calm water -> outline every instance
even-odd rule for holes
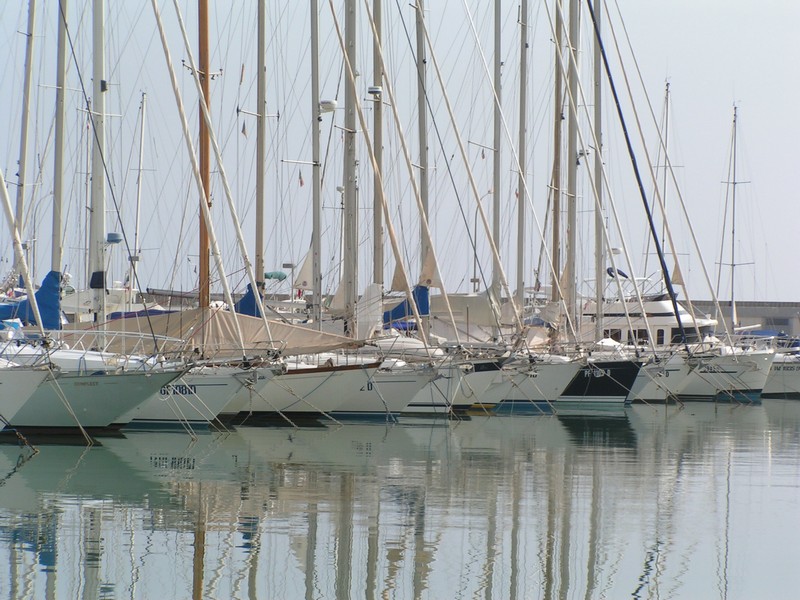
[[[460,422],[410,422],[393,426],[362,424],[296,430],[244,427],[228,434],[201,434],[195,442],[180,432],[133,432],[92,447],[42,445],[38,455],[11,444],[0,447],[0,598],[433,598],[660,598],[797,598],[800,588],[800,402],[767,401],[761,406],[690,404],[684,408],[636,406],[605,416],[478,417]]]

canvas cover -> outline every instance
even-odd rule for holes
[[[40,288],[34,293],[42,321],[42,328],[55,331],[61,327],[60,294],[61,272],[51,271],[45,277]],[[0,320],[19,319],[25,325],[35,325],[34,312],[29,300],[25,299],[18,302],[9,302],[0,304]]]
[[[269,334],[262,318],[239,315],[220,309],[203,309],[197,308],[146,317],[120,319],[107,323],[103,334],[91,327],[84,325],[63,333],[64,340],[87,347],[92,343],[91,336],[97,336],[97,347],[104,346],[110,351],[123,353],[140,352],[152,352],[156,343],[151,336],[151,331],[162,339],[157,340],[159,353],[183,351],[193,352],[205,358],[242,358],[243,352],[238,337],[234,320],[238,317],[244,341],[244,352],[246,356],[263,355],[273,350],[278,350],[284,355],[307,354],[362,346],[363,342],[335,334],[322,332],[302,326],[269,320]],[[118,333],[142,334],[126,336]]]

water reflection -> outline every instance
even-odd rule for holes
[[[799,582],[793,564],[800,544],[795,533],[800,512],[800,402],[770,400],[759,406],[696,404],[681,408],[638,405],[615,413],[497,417],[476,416],[464,421],[412,421],[398,425],[348,424],[342,427],[301,429],[244,427],[228,434],[203,434],[195,441],[178,432],[130,432],[122,438],[103,439],[100,447],[42,446],[37,456],[18,446],[0,446],[0,554],[7,574],[0,578],[0,598],[620,598],[792,598]]]

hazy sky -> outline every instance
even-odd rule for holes
[[[754,262],[737,270],[737,296],[748,299],[797,301],[800,297],[800,286],[793,274],[797,221],[800,216],[793,139],[800,131],[800,117],[796,102],[800,76],[793,66],[800,58],[800,52],[793,42],[800,18],[800,4],[786,1],[749,2],[691,1],[650,2],[646,0],[619,3],[653,102],[658,102],[665,80],[671,83],[672,100],[670,153],[683,172],[683,191],[698,235],[702,237],[709,269],[719,260],[720,220],[725,197],[730,145],[733,104],[739,108],[737,180],[751,182],[737,187],[737,262]]]
[[[624,37],[623,21],[657,121],[663,118],[665,82],[670,83],[669,150],[682,194],[712,279],[716,282],[723,226],[734,103],[739,111],[737,180],[750,182],[737,187],[737,263],[753,263],[737,268],[737,298],[800,301],[800,282],[793,276],[798,209],[795,197],[794,135],[800,131],[796,33],[800,7],[792,2],[621,0],[607,4],[653,162],[657,161],[658,136]],[[115,4],[108,10],[109,154],[114,195],[109,197],[108,230],[117,230],[114,201],[121,207],[123,227],[132,240],[141,94],[146,91],[148,101],[141,221],[141,286],[190,289],[195,285],[197,200],[150,2]],[[310,112],[308,3],[268,2],[268,108],[269,112],[267,270],[302,261],[310,242]],[[484,206],[491,202],[492,96],[483,61],[492,68],[493,3],[483,0],[428,0],[427,17],[447,91]],[[223,71],[212,85],[212,112],[247,239],[253,240],[255,119],[235,109],[255,112],[255,2],[212,2],[212,69]],[[453,291],[469,291],[474,261],[468,232],[475,229],[475,203],[429,58],[432,227],[446,285]],[[31,190],[35,210],[24,238],[38,238],[36,266],[40,277],[48,267],[50,225],[47,207],[52,191],[52,128],[56,17],[52,3],[39,3],[30,160],[41,164],[41,185]],[[90,4],[71,2],[69,21],[76,54],[70,65],[66,269],[82,282],[85,193],[85,116],[75,62],[91,95]],[[551,3],[531,2],[530,90],[528,111],[530,207],[543,225],[552,156],[553,43],[550,31]],[[510,138],[503,141],[502,238],[500,249],[512,287],[517,256],[515,234],[516,176],[511,151],[516,145],[518,121],[518,3],[503,2],[503,102]],[[645,244],[643,212],[606,86],[604,157],[624,231],[611,230],[612,244],[628,243],[637,276],[654,276],[657,270]],[[0,61],[2,125],[7,134],[0,148],[0,164],[10,182],[16,183],[23,63],[27,6],[15,3],[3,11],[1,38],[8,51]],[[416,163],[416,79],[405,27],[413,42],[413,13],[407,2],[384,1],[385,49],[401,123]],[[386,186],[406,262],[413,276],[418,272],[418,221],[396,127],[386,106]],[[323,242],[326,286],[332,289],[338,276],[339,200],[336,188],[342,181],[341,109],[323,119],[325,229]],[[677,194],[671,185],[665,194],[683,272],[693,297],[708,298],[698,258],[679,215]],[[342,99],[341,56],[327,2],[321,2],[322,97]],[[196,100],[171,2],[161,0],[170,46],[192,125],[197,121]],[[214,175],[215,216],[231,282],[239,290],[245,285],[218,174]],[[370,273],[372,174],[362,146],[358,173],[362,206],[360,281],[366,282]],[[580,290],[592,293],[590,187],[583,176],[580,185]],[[359,85],[365,99],[372,72],[372,51],[365,30],[359,42]],[[540,253],[539,235],[531,224],[522,256],[530,286]],[[591,37],[584,12],[580,63],[590,103]],[[621,95],[627,94],[607,23],[606,37]],[[196,2],[179,2],[190,32],[196,27]],[[124,260],[118,247],[111,260],[111,278],[122,280]],[[478,235],[477,254],[488,275],[491,263],[485,241]],[[7,232],[1,235],[3,271],[12,253]],[[385,277],[390,281],[395,259],[386,245]],[[721,297],[729,296],[729,268],[723,268]],[[624,99],[627,123],[638,141],[633,113]],[[639,166],[646,170],[647,160],[637,140]],[[730,263],[729,237],[721,262]],[[28,166],[29,180],[37,177],[40,168]],[[361,25],[366,22],[363,3],[359,3]]]

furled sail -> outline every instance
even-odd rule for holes
[[[305,257],[301,267],[297,274],[293,283],[294,289],[303,290],[313,290],[313,254],[311,250],[309,250]]]

